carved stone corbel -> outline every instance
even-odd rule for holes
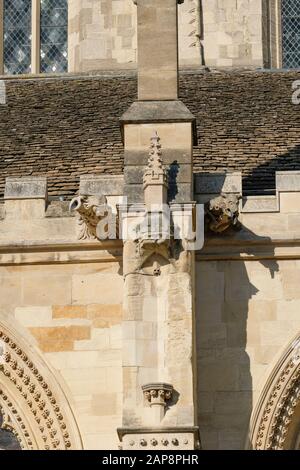
[[[163,383],[151,383],[146,385],[142,386],[143,396],[144,394],[145,405],[151,408],[151,416],[153,423],[159,426],[165,415],[167,407],[173,395],[173,387],[171,384]]]
[[[173,387],[171,384],[161,383],[152,383],[142,386],[142,388],[145,400],[151,407],[157,405],[161,406],[166,407],[168,402],[171,400],[173,392]]]

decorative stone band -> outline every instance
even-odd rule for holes
[[[149,427],[145,428],[118,428],[118,434],[121,444],[120,446],[121,450],[171,450],[192,450],[201,448],[200,442],[199,431],[199,427]]]
[[[163,383],[153,383],[142,386],[142,388],[145,400],[147,402],[152,406],[155,405],[167,406],[167,402],[171,400],[173,393],[173,386],[169,384]]]
[[[180,4],[184,3],[184,0],[177,0],[177,3]],[[133,2],[136,6],[138,4],[138,0],[133,0]]]

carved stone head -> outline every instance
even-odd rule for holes
[[[241,196],[234,194],[223,194],[211,200],[205,205],[206,223],[209,230],[215,233],[222,233],[230,228],[240,229],[241,226],[238,220],[239,214],[239,201],[241,198]]]

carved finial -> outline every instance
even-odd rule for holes
[[[145,170],[143,180],[144,185],[144,189],[149,185],[161,185],[168,186],[168,177],[166,169],[163,169],[161,148],[160,139],[156,131],[151,139],[151,143],[149,155],[148,164]]]

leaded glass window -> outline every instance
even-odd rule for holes
[[[300,67],[300,0],[282,0],[282,60],[284,68],[296,68]]]
[[[4,0],[4,72],[8,74],[22,74],[29,73],[31,68],[31,0]]]
[[[67,71],[67,52],[68,30],[68,13],[67,0],[41,0],[41,68],[41,72],[63,72]]]

